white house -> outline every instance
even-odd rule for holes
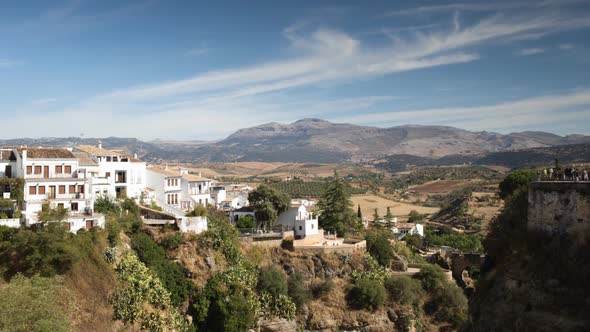
[[[180,209],[182,205],[189,206],[190,204],[190,197],[183,197],[182,188],[182,175],[178,172],[174,172],[171,170],[151,166],[146,169],[146,178],[147,186],[154,191],[155,195],[156,203],[162,206],[167,205]]]
[[[76,154],[83,164],[81,167],[90,179],[94,195],[101,194],[107,194],[112,197],[120,198],[124,197],[135,198],[138,202],[146,186],[146,163],[123,151],[109,150],[102,148],[100,141],[97,146],[85,145],[80,145],[75,148],[75,152],[81,152]]]
[[[396,224],[392,227],[392,231],[394,234],[398,234],[398,238],[402,238],[407,234],[412,235],[416,234],[422,237],[424,236],[424,231],[423,226],[422,224],[408,223],[394,223]]]
[[[293,201],[288,210],[279,215],[277,224],[284,225],[287,229],[291,229],[294,231],[296,238],[303,238],[307,236],[318,234],[319,230],[318,220],[318,216],[310,211],[314,204],[313,202],[307,201]]]
[[[89,189],[89,181],[85,173],[80,170],[77,157],[68,149],[58,148],[33,148],[21,147],[12,149],[8,163],[3,162],[3,177],[21,178],[25,179],[24,188],[24,198],[22,203],[23,219],[25,225],[31,225],[38,222],[38,214],[42,208],[43,204],[48,204],[52,208],[61,207],[70,210],[66,220],[70,230],[75,231],[80,228],[87,228],[104,225],[104,216],[92,212],[94,198]],[[84,226],[76,226],[76,222],[81,220]],[[3,149],[1,154],[5,155],[7,150]]]
[[[220,208],[225,210],[229,210],[238,209],[242,207],[250,205],[249,204],[249,202],[247,198],[242,196],[237,196],[230,199],[226,199],[226,200],[220,202],[219,207]]]

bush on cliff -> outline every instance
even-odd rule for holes
[[[361,279],[356,281],[347,294],[347,300],[350,306],[355,309],[365,309],[374,311],[382,307],[386,298],[386,292],[382,282],[378,280],[368,279]]]

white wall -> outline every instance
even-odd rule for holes
[[[207,231],[207,217],[185,217],[178,220],[177,223],[180,231],[184,233],[190,232],[198,234]]]

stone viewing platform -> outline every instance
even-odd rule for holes
[[[537,230],[552,234],[564,234],[576,232],[576,228],[584,224],[590,224],[590,182],[586,181],[540,181],[529,184],[528,203],[528,217],[527,228],[530,230]]]

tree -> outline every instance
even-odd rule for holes
[[[329,182],[321,196],[318,205],[320,212],[319,221],[320,227],[331,232],[336,232],[339,236],[343,236],[347,229],[354,229],[355,225],[356,217],[352,208],[353,204],[351,200],[351,195],[348,187],[340,178],[335,171],[333,180]]]
[[[512,172],[503,180],[499,183],[500,196],[502,199],[506,199],[519,189],[523,188],[527,188],[528,184],[536,179],[537,176],[535,170],[517,170]]]
[[[271,227],[275,224],[279,214],[287,210],[290,204],[290,197],[286,194],[275,189],[263,183],[250,193],[248,197],[250,203],[254,208],[254,212],[256,219],[260,226],[264,228]]]
[[[386,268],[390,267],[392,258],[394,257],[394,252],[389,240],[386,235],[382,232],[368,234],[366,238],[367,245],[367,249],[370,255],[382,266],[386,267]]]
[[[362,217],[363,219],[361,208],[359,203],[357,210],[357,219],[358,217],[359,221],[362,221]]]
[[[387,207],[385,216],[384,217],[385,219],[389,221],[389,220],[393,219],[393,214],[391,212],[390,207]]]
[[[101,195],[96,198],[96,199],[94,203],[94,210],[99,213],[107,214],[111,212],[115,212],[117,213],[119,212],[119,208],[115,201],[111,196],[107,195]]]
[[[376,221],[380,219],[380,217],[378,213],[378,209],[376,207],[373,214],[374,221]]]
[[[420,221],[425,217],[415,210],[411,210],[409,214],[408,221],[408,222],[413,223]]]

